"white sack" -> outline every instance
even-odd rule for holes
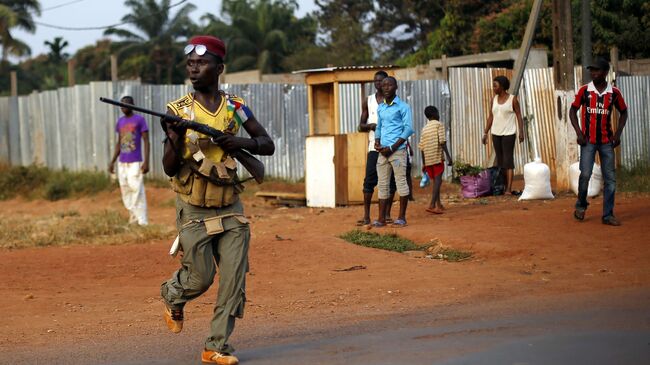
[[[527,163],[524,167],[524,179],[525,185],[524,190],[518,200],[550,199],[554,198],[551,188],[550,177],[551,177],[549,168],[546,164],[542,163],[540,158],[536,158],[533,162]]]
[[[598,195],[602,189],[603,181],[601,169],[598,164],[594,163],[591,177],[589,182],[587,194],[588,197],[593,197]],[[579,161],[570,166],[570,181],[571,189],[577,196],[579,182],[580,170]]]

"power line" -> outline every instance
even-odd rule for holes
[[[76,3],[81,2],[86,0],[75,0],[73,1],[69,1],[69,2],[53,6],[41,10],[41,13],[47,11],[59,8]]]
[[[101,30],[115,27],[127,24],[132,23],[132,21],[127,21],[110,25],[93,27],[71,27],[55,25],[44,23],[39,22],[35,21],[34,23],[38,25],[50,28],[58,29],[63,30],[78,31],[97,30]],[[170,9],[183,3],[188,0],[182,0],[178,2],[170,5],[164,9],[161,9],[161,11]],[[154,16],[158,13],[152,13],[147,15],[142,16]],[[79,1],[84,1],[82,0],[76,0]]]

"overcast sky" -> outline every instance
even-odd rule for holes
[[[130,8],[124,8],[122,0],[40,0],[42,12],[41,17],[33,17],[36,22],[65,27],[98,27],[120,23],[123,16],[129,12]],[[43,43],[47,40],[51,41],[56,37],[62,37],[70,44],[65,49],[66,53],[73,54],[80,48],[94,44],[98,39],[105,38],[102,30],[91,30],[77,31],[56,29],[37,24],[37,28],[34,34],[13,30],[15,37],[29,44],[32,51],[32,56],[47,52],[47,48]],[[219,14],[221,6],[221,0],[190,0],[186,2],[196,5],[196,9],[190,14],[193,20],[198,23],[201,16],[207,13]],[[298,0],[299,6],[297,16],[302,16],[317,9],[313,0]],[[170,4],[176,4],[181,0],[172,0]],[[174,7],[171,13],[175,13]]]

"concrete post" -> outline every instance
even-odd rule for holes
[[[561,191],[570,190],[569,168],[572,163],[576,161],[578,155],[576,138],[568,116],[570,105],[575,97],[574,55],[572,37],[571,0],[553,0],[553,64],[556,104],[555,124],[556,148],[556,190]]]
[[[68,76],[68,86],[74,86],[75,84],[75,65],[76,63],[74,59],[70,59],[67,64]]]
[[[11,96],[16,96],[18,95],[17,76],[16,71],[12,71],[10,72]]]
[[[118,81],[118,73],[117,56],[113,54],[111,55],[110,56],[111,76],[111,81],[114,82]]]

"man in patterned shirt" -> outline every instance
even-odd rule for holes
[[[117,139],[113,156],[108,169],[111,174],[116,172],[115,165],[117,161],[117,174],[123,202],[129,213],[129,223],[136,223],[143,226],[148,224],[144,176],[149,170],[149,153],[150,149],[147,123],[143,117],[133,113],[132,109],[126,108],[120,108],[124,116],[118,119],[116,126]],[[134,104],[133,96],[124,96],[120,100],[125,103]],[[143,159],[142,146],[144,146],[144,157]]]
[[[580,221],[584,220],[586,210],[588,205],[587,198],[587,190],[593,167],[596,152],[599,153],[604,184],[602,224],[616,226],[621,225],[613,213],[616,186],[615,173],[615,159],[614,150],[620,143],[620,137],[627,120],[627,106],[619,89],[608,83],[606,77],[609,71],[609,62],[599,57],[588,68],[591,74],[592,82],[580,88],[570,109],[569,116],[577,136],[577,142],[580,146],[580,172],[578,192],[578,197],[575,205],[574,218]],[[611,118],[614,106],[619,111],[620,117],[617,130],[613,132]],[[582,107],[581,118],[582,126],[578,124],[577,111]]]
[[[194,91],[167,105],[169,114],[208,125],[226,133],[221,137],[211,139],[200,133],[178,127],[172,121],[162,119],[167,136],[164,147],[163,165],[165,173],[171,177],[172,188],[176,193],[176,220],[182,252],[181,267],[161,287],[161,295],[165,304],[164,318],[169,329],[175,333],[181,332],[183,323],[183,310],[186,303],[207,291],[213,281],[217,266],[219,270],[219,287],[209,335],[205,342],[202,358],[203,363],[238,364],[238,359],[232,355],[234,348],[227,342],[234,328],[235,319],[243,316],[245,300],[245,276],[248,269],[248,255],[250,231],[238,194],[244,189],[237,176],[237,164],[229,154],[231,150],[244,149],[256,154],[273,155],[274,143],[242,99],[219,90],[219,76],[224,70],[225,44],[218,38],[211,36],[195,36],[184,49],[187,56],[186,67]],[[251,138],[235,136],[241,126]]]

